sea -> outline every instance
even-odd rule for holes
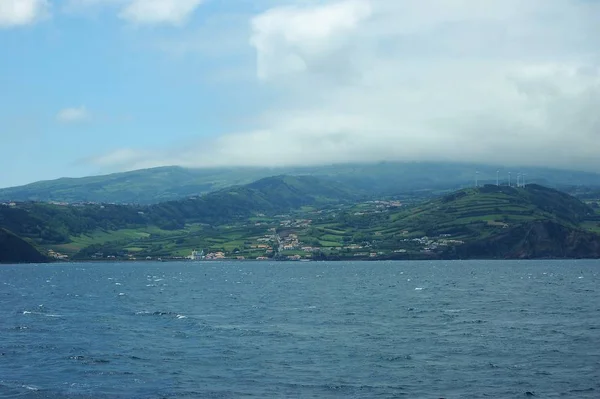
[[[600,398],[600,261],[582,260],[534,261],[330,262],[281,262],[79,263],[0,266],[0,398],[7,398],[346,398]]]

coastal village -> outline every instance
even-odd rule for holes
[[[386,236],[380,231],[350,236],[343,231],[339,231],[327,222],[344,212],[350,217],[360,219],[392,211],[404,205],[399,201],[365,201],[357,207],[346,209],[335,207],[328,209],[311,210],[301,213],[276,215],[272,217],[260,213],[252,220],[234,227],[244,230],[251,228],[263,231],[263,234],[246,237],[233,248],[229,248],[225,240],[221,245],[202,245],[179,254],[155,254],[144,251],[123,249],[119,251],[98,251],[89,256],[90,260],[154,261],[169,260],[192,261],[251,260],[263,261],[272,260],[305,261],[329,258],[362,259],[374,259],[396,257],[410,253],[430,254],[450,246],[459,245],[464,242],[453,238],[449,233],[437,237],[417,236],[406,230],[395,232],[395,236],[402,235],[395,246],[385,245]],[[47,251],[48,257],[60,261],[71,261],[70,257],[58,248],[52,248]],[[147,239],[141,238],[139,242],[141,248]]]
[[[316,255],[326,250],[328,255],[337,254],[347,257],[362,258],[376,258],[394,253],[398,254],[407,253],[408,249],[397,249],[389,251],[378,251],[373,244],[368,243],[329,247],[312,246],[302,242],[295,233],[291,233],[284,237],[276,234],[272,235],[266,235],[258,239],[256,243],[250,246],[250,249],[264,251],[264,255],[255,257],[248,257],[233,253],[229,256],[223,252],[210,252],[205,255],[203,251],[192,251],[189,260],[222,260],[226,259],[249,260],[270,260],[274,259],[294,261],[307,260],[312,260]],[[464,244],[462,240],[452,240],[448,234],[435,238],[431,238],[426,236],[402,240],[410,247],[420,246],[420,253],[427,254],[445,247]]]
[[[284,214],[271,214],[258,212],[240,217],[233,215],[224,223],[181,222],[168,216],[155,224],[145,222],[143,210],[135,209],[141,217],[134,216],[132,224],[114,228],[123,209],[116,205],[104,204],[89,205],[96,220],[87,221],[102,226],[88,231],[82,218],[72,218],[70,214],[78,214],[82,204],[52,203],[46,208],[27,202],[7,201],[0,203],[8,221],[12,223],[25,212],[32,210],[39,212],[29,224],[31,228],[27,240],[44,239],[45,243],[39,245],[39,250],[48,258],[63,262],[88,260],[93,261],[209,261],[230,260],[285,261],[337,260],[430,259],[460,254],[464,247],[479,237],[511,230],[515,225],[536,217],[534,204],[525,203],[499,216],[497,198],[514,194],[490,186],[480,191],[462,191],[441,199],[423,203],[410,199],[336,202],[293,208]],[[65,208],[64,216],[74,225],[74,231],[60,230],[62,221],[56,220],[58,229],[40,228],[35,218],[43,218],[57,211],[56,207]],[[588,213],[582,227],[594,231],[600,231],[600,217]],[[589,209],[598,210],[597,200],[588,201]],[[114,213],[117,220],[105,220],[106,216]],[[478,215],[481,211],[486,212],[485,218]],[[551,191],[544,196],[556,195]],[[124,217],[132,217],[125,212]]]

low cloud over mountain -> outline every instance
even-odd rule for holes
[[[448,160],[545,165],[591,169],[599,168],[598,146],[600,141],[600,58],[597,50],[600,46],[600,2],[554,0],[450,1],[344,0],[319,2],[290,2],[269,9],[251,18],[249,44],[254,48],[256,58],[255,73],[264,90],[272,92],[275,97],[246,130],[224,134],[189,147],[155,151],[141,148],[118,149],[113,153],[94,158],[96,164],[128,169],[155,165],[180,164],[189,166],[314,164],[353,161],[408,160]]]

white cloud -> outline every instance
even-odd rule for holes
[[[162,24],[173,25],[181,25],[185,23],[199,6],[205,1],[203,0],[70,0],[67,7],[73,10],[80,10],[96,6],[105,6],[116,7],[119,9],[118,16],[127,21],[136,25],[158,25]]]
[[[148,158],[154,158],[155,154],[149,151],[142,151],[126,148],[119,149],[104,155],[87,160],[91,163],[100,167],[119,170],[130,170],[158,166],[168,166],[162,163],[154,161],[146,165]]]
[[[204,0],[134,0],[121,11],[120,17],[137,24],[161,24],[163,23],[177,25],[183,24],[195,10]]]
[[[141,152],[132,165],[179,164],[190,166],[239,165],[286,165],[389,160],[446,160],[556,166],[600,170],[600,113],[600,23],[600,3],[581,0],[404,0],[338,0],[334,1],[298,1],[268,10],[252,18],[250,43],[256,51],[256,76],[275,99],[258,118],[257,125],[245,131],[225,135],[186,152]]]
[[[259,79],[269,79],[274,75],[285,74],[289,72],[305,72],[311,68],[310,61],[317,62],[346,47],[362,21],[370,15],[371,9],[370,3],[366,0],[347,0],[316,7],[288,6],[272,9],[254,18],[252,22],[253,31],[251,43],[257,50],[257,68]]]
[[[56,117],[57,121],[64,123],[77,123],[86,121],[90,119],[91,115],[85,106],[78,107],[72,107],[63,109],[59,111]]]
[[[31,24],[36,22],[42,18],[48,15],[50,6],[48,0],[0,0],[0,28],[5,27],[5,28]]]

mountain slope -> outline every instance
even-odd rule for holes
[[[600,255],[597,250],[600,239],[600,218],[591,207],[572,197],[556,190],[536,185],[530,185],[525,188],[489,185],[483,187],[460,190],[436,199],[414,205],[399,206],[391,201],[374,201],[358,204],[332,218],[324,215],[322,222],[307,230],[292,232],[308,242],[319,242],[327,247],[339,249],[327,252],[335,257],[362,256],[389,259],[484,258],[595,257]]]
[[[161,167],[107,175],[78,178],[65,178],[49,181],[38,182],[18,187],[0,189],[0,201],[32,201],[80,203],[91,202],[128,204],[126,203],[149,204],[184,198],[203,194],[238,184],[246,184],[265,176],[266,171],[261,169],[191,169],[179,167]]]
[[[566,226],[549,220],[525,223],[483,240],[477,240],[455,248],[446,255],[461,258],[499,258],[522,259],[557,258],[600,258],[600,236],[587,231]]]
[[[499,187],[489,185],[481,188],[462,190],[412,210],[409,214],[399,215],[393,224],[399,228],[420,230],[427,236],[451,235],[454,239],[465,241],[464,245],[457,246],[445,252],[444,257],[481,258],[595,257],[600,257],[600,236],[584,229],[582,223],[596,217],[593,209],[577,199],[561,192],[538,185],[530,185],[524,188]]]
[[[600,217],[592,208],[575,198],[550,188],[534,185],[523,188],[490,185],[462,190],[417,205],[401,206],[398,201],[363,201],[358,194],[343,186],[310,176],[277,176],[259,180],[248,185],[231,187],[204,196],[146,206],[105,205],[61,206],[42,203],[23,203],[12,206],[0,206],[0,227],[7,227],[15,233],[42,247],[87,259],[100,252],[118,256],[181,256],[196,248],[211,248],[234,257],[243,252],[254,257],[264,255],[258,248],[272,246],[272,254],[280,239],[293,242],[292,254],[312,246],[337,259],[361,256],[392,259],[586,257],[600,257],[600,236],[594,233],[600,226]]]
[[[302,206],[319,204],[334,203],[354,198],[354,194],[340,185],[307,176],[278,176],[260,180],[248,185],[229,188],[198,197],[146,206],[89,204],[78,206],[66,206],[33,202],[20,203],[15,206],[0,206],[0,226],[8,229],[20,236],[44,245],[69,243],[73,236],[77,236],[98,230],[111,231],[153,226],[165,230],[183,229],[186,224],[195,223],[218,224],[245,219],[259,213],[283,213]]]
[[[308,167],[272,168],[258,168],[248,167],[193,169],[178,167],[162,167],[108,175],[72,179],[68,178],[34,183],[25,186],[0,189],[0,201],[52,201],[74,203],[91,202],[152,204],[206,194],[232,186],[248,184],[256,180],[275,175],[309,175],[335,182],[362,192],[366,192],[376,196],[406,194],[414,195],[418,190],[453,190],[472,185],[475,175],[475,171],[479,171],[480,182],[495,183],[497,170],[501,169],[500,180],[505,181],[508,177],[508,171],[513,170],[513,179],[520,168],[501,168],[497,166],[450,163],[418,162],[411,163],[393,162],[368,164],[348,164]],[[527,168],[528,182],[535,182],[554,187],[560,186],[587,185],[591,187],[600,187],[600,174],[540,168]]]
[[[164,221],[170,220],[180,227],[191,222],[212,223],[219,223],[247,218],[258,213],[284,213],[303,206],[331,203],[337,203],[358,197],[348,189],[339,184],[327,181],[310,176],[276,176],[262,179],[247,185],[228,188],[199,197],[180,201],[175,201],[154,205],[149,208],[150,217]]]
[[[39,263],[49,261],[46,257],[39,252],[30,244],[8,231],[0,227],[0,263]]]
[[[575,226],[594,213],[590,207],[575,198],[556,190],[533,184],[523,188],[488,185],[480,188],[461,190],[411,209],[409,213],[400,213],[395,218],[394,224],[400,227],[417,229],[427,235],[451,234],[464,238],[472,238],[484,234],[489,234],[527,222],[543,220],[551,220],[561,224]]]
[[[0,226],[9,230],[19,236],[39,244],[57,244],[69,242],[71,236],[82,234],[99,229],[106,230],[115,230],[123,228],[141,226],[148,223],[147,217],[140,213],[144,208],[131,206],[109,205],[63,206],[44,203],[25,202],[11,207],[0,205]]]

